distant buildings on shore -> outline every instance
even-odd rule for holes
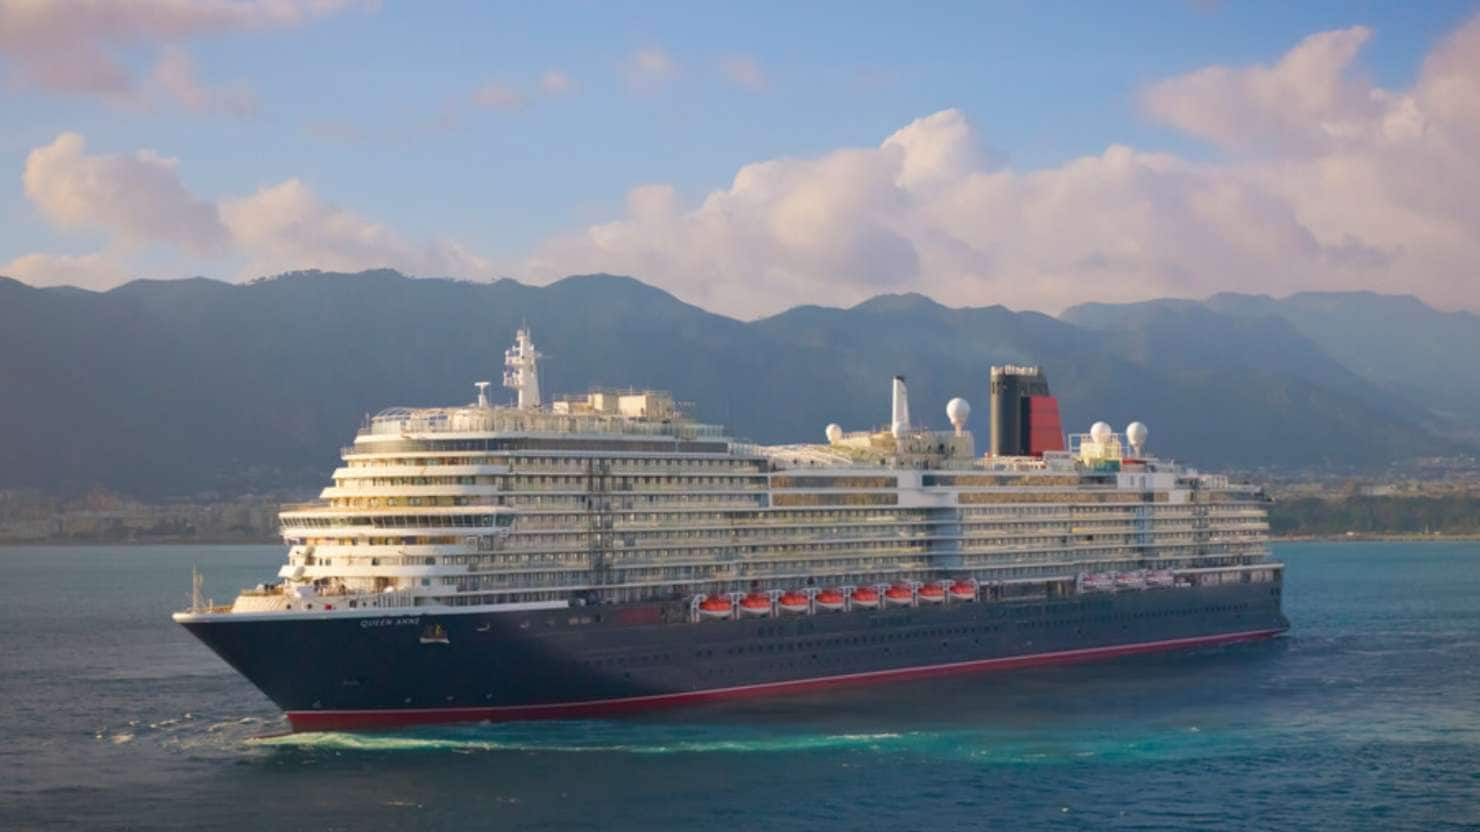
[[[185,499],[156,503],[146,503],[102,492],[74,498],[57,498],[30,491],[0,491],[0,543],[219,543],[278,542],[277,513],[281,500],[275,497],[250,496],[227,499]]]

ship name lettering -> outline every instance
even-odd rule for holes
[[[390,617],[374,619],[365,619],[360,622],[361,627],[366,629],[375,627],[398,626],[413,626],[420,623],[420,616],[413,617]]]

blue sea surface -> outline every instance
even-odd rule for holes
[[[1276,546],[1288,566],[1285,605],[1294,626],[1287,637],[1264,643],[1063,668],[998,673],[698,708],[635,720],[455,726],[375,734],[277,735],[288,727],[273,705],[168,618],[187,603],[191,565],[198,565],[218,600],[272,576],[284,558],[282,547],[0,547],[0,829],[670,829],[984,829],[1409,830],[1480,829],[1480,543],[1311,543]]]

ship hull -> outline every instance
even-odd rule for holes
[[[181,623],[284,709],[294,730],[353,730],[439,722],[573,718],[617,715],[668,707],[944,675],[1105,660],[1129,655],[1204,647],[1274,637],[1289,627],[1280,609],[1279,583],[1253,583],[908,607],[741,620],[690,622],[686,604],[674,603],[513,612],[430,610],[380,616],[246,617],[227,614],[186,617]]]

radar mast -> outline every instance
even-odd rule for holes
[[[541,400],[537,369],[537,361],[541,356],[534,347],[528,325],[518,328],[515,346],[505,352],[505,370],[503,382],[504,386],[517,391],[517,407],[521,410],[538,410],[541,405]]]

